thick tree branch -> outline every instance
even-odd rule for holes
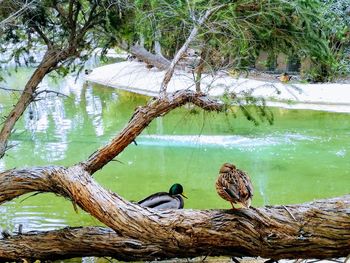
[[[90,256],[103,257],[111,257],[125,261],[135,261],[141,258],[141,254],[144,260],[151,260],[155,258],[154,254],[161,254],[161,250],[158,246],[151,243],[145,243],[141,241],[121,236],[111,229],[99,227],[87,227],[83,228],[66,228],[61,230],[44,232],[31,232],[20,235],[16,235],[6,238],[0,239],[0,261],[16,261],[22,259],[29,261],[35,261],[36,259],[47,260],[69,259],[69,258]]]
[[[187,103],[192,103],[206,110],[215,111],[222,111],[224,108],[223,104],[216,101],[212,100],[203,94],[198,93],[188,90],[182,90],[168,96],[166,99],[159,98],[152,101],[146,106],[137,108],[127,126],[121,131],[117,137],[113,139],[110,143],[97,151],[90,156],[87,161],[83,162],[82,164],[88,172],[92,174],[101,168],[116,157],[121,152],[132,142],[136,139],[136,138],[149,124],[155,118],[165,115],[170,111]]]
[[[234,210],[157,210],[145,209],[135,204],[130,203],[115,194],[104,189],[100,186],[84,171],[79,167],[66,168],[62,167],[44,167],[40,168],[8,171],[0,174],[0,204],[30,191],[52,192],[70,198],[82,208],[114,230],[116,234],[111,236],[109,231],[101,233],[101,229],[77,230],[66,230],[41,233],[39,237],[30,234],[17,237],[0,240],[0,258],[7,258],[14,255],[21,255],[23,247],[21,241],[25,244],[27,255],[43,259],[48,257],[43,248],[50,244],[51,251],[55,250],[53,246],[57,246],[57,257],[66,257],[59,253],[66,248],[75,256],[92,255],[100,255],[103,243],[117,239],[116,243],[109,243],[108,251],[124,253],[128,249],[138,250],[132,259],[154,259],[174,257],[191,257],[210,254],[211,255],[249,256],[279,259],[284,258],[327,258],[348,256],[350,249],[350,195],[298,205],[280,206]],[[87,236],[95,236],[99,239],[86,241]],[[70,246],[74,244],[80,244],[74,249]],[[45,243],[40,237],[45,237]],[[66,245],[65,239],[70,239]],[[51,237],[53,242],[48,242]],[[89,247],[91,252],[86,252]],[[19,254],[13,252],[17,250]]]

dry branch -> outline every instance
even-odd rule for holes
[[[160,87],[160,92],[159,92],[161,96],[165,96],[168,84],[170,81],[173,75],[176,66],[180,60],[184,55],[189,47],[189,46],[194,40],[198,34],[199,31],[201,27],[214,13],[221,9],[228,5],[227,4],[223,4],[218,6],[217,6],[206,11],[206,13],[196,21],[191,31],[189,36],[186,39],[186,40],[182,46],[177,52],[172,60],[170,65],[166,72]]]

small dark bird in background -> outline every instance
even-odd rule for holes
[[[220,197],[230,202],[234,210],[235,209],[234,204],[239,203],[246,208],[250,207],[253,194],[253,187],[250,179],[248,175],[244,172],[238,169],[237,169],[235,165],[228,163],[224,163],[220,169],[219,175],[216,182],[216,190]]]
[[[292,77],[293,76],[291,76],[287,73],[285,72],[279,76],[279,80],[284,83],[285,83],[289,82]]]
[[[183,188],[181,184],[176,183],[172,185],[168,192],[160,192],[153,194],[138,202],[138,204],[144,207],[152,208],[157,209],[182,209],[184,206],[184,201],[182,197],[183,197],[187,198],[183,192]]]
[[[85,75],[89,75],[92,71],[91,69],[85,69],[84,73],[85,71]]]
[[[127,60],[130,61],[132,61],[136,59],[136,56],[132,55],[133,54],[128,54],[127,56]]]

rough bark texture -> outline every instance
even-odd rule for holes
[[[13,170],[0,174],[0,203],[10,200],[22,194],[33,191],[52,192],[72,199],[83,209],[114,230],[115,234],[106,229],[95,228],[68,229],[43,233],[38,235],[27,234],[0,239],[0,258],[13,260],[19,257],[44,259],[91,255],[99,256],[103,254],[125,260],[146,259],[162,259],[172,257],[190,257],[206,255],[258,256],[277,259],[284,258],[326,258],[347,256],[350,251],[350,195],[301,205],[277,206],[236,210],[172,210],[158,211],[144,208],[126,201],[117,195],[102,188],[80,166],[70,168],[58,167],[45,167],[33,169]]]
[[[10,170],[0,173],[0,204],[30,192],[52,192],[71,200],[114,231],[100,228],[88,228],[70,229],[41,233],[29,233],[0,239],[0,259],[13,260],[20,258],[39,259],[66,258],[91,255],[98,256],[110,256],[124,260],[136,260],[161,259],[175,257],[192,257],[204,255],[258,256],[270,258],[325,258],[346,256],[350,250],[350,195],[335,199],[319,201],[309,204],[290,206],[286,207],[282,206],[234,210],[174,210],[158,211],[142,208],[105,189],[95,182],[91,174],[100,169],[122,151],[155,118],[163,115],[175,108],[189,102],[205,109],[220,111],[224,109],[223,105],[209,99],[202,94],[191,91],[180,91],[161,99],[155,99],[146,106],[138,108],[128,124],[117,137],[104,147],[97,151],[86,161],[71,167],[52,166]]]
[[[52,192],[69,199],[110,228],[67,228],[62,230],[19,234],[0,238],[0,260],[39,259],[61,259],[82,256],[110,256],[123,260],[147,260],[177,257],[193,257],[202,255],[259,256],[267,258],[326,258],[346,256],[350,253],[350,195],[303,205],[266,207],[237,210],[169,210],[159,211],[143,208],[101,187],[91,176],[95,172],[112,160],[130,144],[148,125],[153,120],[186,103],[192,103],[206,110],[221,111],[225,109],[223,105],[198,92],[183,90],[170,95],[165,94],[167,82],[171,77],[175,66],[179,59],[198,32],[196,25],[189,39],[169,67],[162,88],[164,94],[162,98],[152,100],[147,106],[137,108],[126,127],[108,144],[95,152],[85,161],[71,167],[51,166],[10,170],[0,173],[0,204],[31,192]],[[15,122],[21,115],[32,98],[38,84],[45,75],[56,64],[47,62],[34,73],[33,79],[23,93],[24,98],[10,115],[11,121],[6,124],[3,133],[8,136]],[[89,27],[89,20],[76,38],[81,39]],[[207,12],[199,22],[201,26],[216,8]],[[134,52],[143,52],[141,48],[135,48]],[[159,64],[168,64],[163,59]]]
[[[43,260],[68,259],[73,257],[90,256],[101,256],[99,257],[109,256],[117,258],[120,260],[131,261],[139,259],[140,255],[144,255],[144,260],[153,259],[152,253],[160,249],[154,245],[133,239],[119,236],[116,232],[108,228],[96,227],[86,227],[84,228],[66,228],[61,230],[45,232],[31,232],[21,235],[17,235],[4,239],[0,239],[0,259],[2,262],[6,260],[17,261],[21,259],[34,260],[39,258]]]

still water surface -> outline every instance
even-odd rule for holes
[[[274,108],[275,123],[271,126],[265,123],[255,126],[249,122],[237,111],[237,116],[204,112],[195,108],[184,107],[156,120],[137,139],[137,145],[132,144],[113,162],[94,175],[95,179],[105,187],[130,200],[139,200],[152,193],[159,191],[167,191],[172,183],[182,183],[189,198],[185,201],[185,207],[197,209],[210,208],[230,208],[230,204],[217,196],[214,185],[221,163],[232,162],[250,174],[255,190],[253,206],[297,203],[349,193],[350,185],[350,115],[315,111],[289,110]],[[52,94],[43,94],[43,99],[32,104],[17,125],[11,142],[16,145],[0,163],[0,170],[50,164],[71,165],[86,159],[89,155],[116,135],[129,120],[135,107],[146,104],[148,98],[106,87],[85,84],[81,81],[75,82],[72,77],[57,81],[48,79],[41,85],[42,89],[56,90],[69,97],[63,97]],[[70,202],[52,194],[40,194],[32,197],[25,196],[0,206],[0,227],[13,230],[23,223],[23,231],[57,229],[65,226],[100,225],[98,221],[82,211],[75,213]],[[0,108],[2,117],[7,113],[18,94],[0,91]],[[8,77],[8,83],[13,89],[22,87],[31,71],[27,69],[20,69],[16,77]]]

